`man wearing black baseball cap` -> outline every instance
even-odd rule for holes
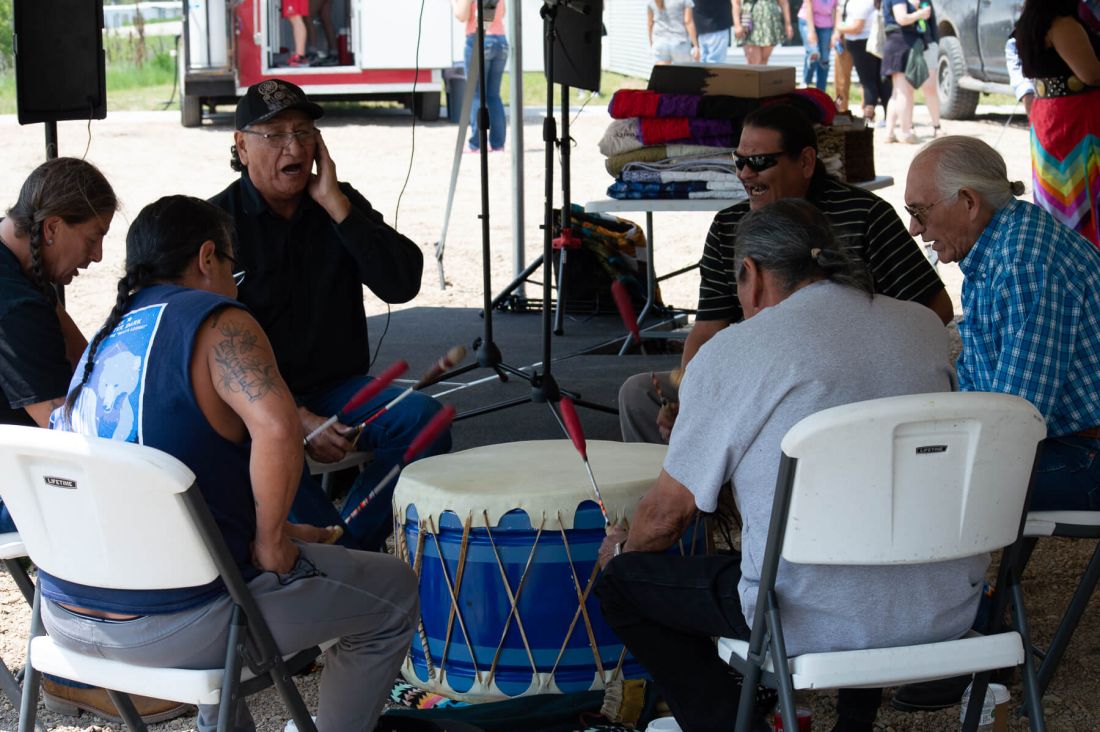
[[[230,165],[242,175],[210,201],[234,217],[236,234],[235,254],[242,276],[238,298],[249,307],[270,338],[282,376],[294,394],[306,435],[335,413],[369,380],[370,354],[362,285],[386,303],[406,303],[419,292],[424,256],[414,243],[393,229],[358,191],[337,179],[335,164],[315,123],[325,112],[297,86],[284,80],[272,79],[251,86],[238,104]],[[336,462],[355,449],[372,451],[374,456],[351,489],[345,503],[344,517],[351,513],[390,469],[397,465],[412,439],[441,407],[435,400],[416,392],[354,435],[357,424],[401,393],[391,387],[311,440],[306,451],[319,462]],[[393,482],[346,526],[349,546],[371,549],[381,548],[392,527],[389,505]],[[343,521],[319,490],[299,490],[291,515],[296,522],[325,526]],[[425,455],[446,452],[451,446],[448,432]]]

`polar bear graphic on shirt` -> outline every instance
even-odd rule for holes
[[[78,401],[81,422],[85,425],[94,425],[96,434],[101,437],[133,441],[136,437],[136,413],[132,399],[141,377],[141,357],[116,346],[97,359],[91,380],[82,392]]]

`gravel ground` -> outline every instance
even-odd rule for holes
[[[425,247],[426,262],[422,292],[409,306],[479,307],[481,303],[479,195],[477,157],[464,155],[444,260],[447,289],[439,289],[439,272],[430,256],[440,236],[456,127],[441,122],[413,127],[409,115],[396,112],[343,112],[322,122],[341,179],[354,183],[391,222],[412,156],[412,167],[398,213],[398,228]],[[121,266],[126,226],[141,207],[162,195],[181,192],[208,198],[233,179],[227,164],[231,132],[229,117],[192,131],[179,127],[176,113],[115,113],[91,126],[62,122],[59,137],[61,154],[80,155],[88,144],[87,158],[102,167],[124,204],[105,243],[104,259],[67,288],[70,311],[84,332],[89,335],[108,313]],[[1100,729],[1100,633],[1094,608],[1089,608],[1045,700],[1049,730],[1082,732]],[[1024,578],[1034,637],[1044,642],[1051,634],[1092,548],[1084,542],[1052,540],[1041,543]],[[980,136],[1005,154],[1011,176],[1031,184],[1027,129],[1017,120],[1009,121],[1010,109],[980,107],[977,122],[944,122],[944,132]],[[511,136],[506,153],[489,156],[492,199],[491,262],[496,288],[511,279],[514,268],[511,197],[508,184],[515,136]],[[609,119],[594,103],[578,115],[573,127],[572,195],[579,201],[603,198],[609,180],[595,146]],[[707,213],[661,214],[655,217],[658,271],[667,271],[696,262],[711,217]],[[0,136],[6,141],[0,157],[0,190],[9,206],[28,172],[44,157],[40,126],[20,127],[13,116],[0,116]],[[527,262],[541,251],[543,164],[540,119],[527,117],[522,158],[525,166],[526,252]],[[22,663],[29,611],[5,573],[0,578],[0,653],[10,667]],[[958,709],[926,714],[901,714],[884,705],[877,729],[924,731],[958,729]],[[879,193],[900,210],[906,171],[916,146],[876,145],[878,174],[893,175],[898,184]],[[277,698],[269,692],[250,701],[260,732],[281,732],[286,717]],[[693,308],[698,288],[697,275],[691,274],[661,283],[666,302]],[[86,715],[76,720],[43,713],[40,718],[49,728],[63,732],[118,729]],[[829,729],[834,717],[832,694],[822,693],[811,696],[818,729]],[[953,264],[940,269],[958,310],[961,276]],[[17,729],[16,715],[6,701],[0,701],[0,731]],[[194,730],[194,717],[150,727],[153,731]],[[315,704],[317,675],[298,679],[309,704]],[[368,294],[365,300],[369,316],[385,312],[385,306]],[[924,108],[917,110],[918,134],[931,134]],[[1025,721],[1013,719],[1008,729],[1026,730]],[[1018,682],[1012,688],[1014,702],[1022,699]],[[451,339],[441,336],[441,350]]]

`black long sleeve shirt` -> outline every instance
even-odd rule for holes
[[[239,289],[239,300],[248,306],[270,339],[282,375],[295,395],[303,396],[369,370],[370,353],[362,287],[366,285],[379,299],[392,304],[407,302],[419,293],[424,255],[414,243],[385,223],[367,200],[346,182],[339,185],[352,204],[350,214],[338,225],[316,201],[306,195],[293,217],[287,221],[271,211],[244,171],[238,180],[209,201],[228,212],[235,220],[235,256],[246,275]]]

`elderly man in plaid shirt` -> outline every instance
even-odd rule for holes
[[[963,313],[959,326],[963,349],[957,364],[960,390],[1013,393],[1031,401],[1046,418],[1048,437],[1042,444],[1031,509],[1100,510],[1100,460],[1094,459],[1100,450],[1100,252],[1088,241],[1033,204],[1015,200],[1023,191],[1023,183],[1008,181],[1004,159],[986,143],[970,137],[950,136],[932,141],[916,155],[909,170],[905,192],[906,210],[911,217],[910,233],[922,235],[944,262],[957,262],[965,277],[962,293]]]

